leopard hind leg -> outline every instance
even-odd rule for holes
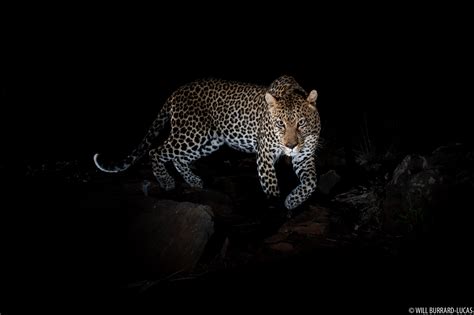
[[[160,187],[166,191],[169,191],[175,188],[175,181],[169,173],[166,168],[165,163],[171,160],[172,156],[169,154],[162,154],[162,147],[158,147],[149,151],[149,155],[151,159],[152,165],[152,171],[160,186]]]
[[[192,172],[191,168],[191,164],[198,159],[212,153],[225,143],[224,141],[216,137],[208,137],[204,138],[198,143],[191,141],[187,141],[179,137],[173,137],[172,140],[168,140],[161,146],[156,149],[150,151],[150,156],[152,159],[153,172],[156,178],[162,188],[168,191],[175,187],[175,181],[166,169],[165,162],[172,161],[176,169],[180,174],[188,185],[194,188],[203,188],[203,182],[201,178]],[[180,139],[179,141],[175,139]]]
[[[179,145],[180,149],[180,153],[173,161],[174,166],[181,175],[188,185],[194,188],[203,188],[203,183],[201,178],[192,172],[190,167],[194,161],[202,157],[204,157],[214,152],[220,148],[224,143],[224,141],[216,137],[209,137],[202,142],[202,143],[198,145],[193,142],[183,142]]]

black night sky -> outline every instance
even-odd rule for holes
[[[457,144],[472,145],[471,99],[472,73],[471,24],[462,9],[434,7],[346,8],[277,10],[258,9],[250,7],[221,8],[214,13],[201,8],[188,8],[185,13],[175,9],[105,10],[66,10],[61,14],[21,13],[3,21],[0,123],[2,190],[8,198],[2,198],[2,256],[10,257],[2,268],[3,286],[8,302],[0,300],[0,315],[22,313],[21,301],[33,299],[48,309],[47,295],[57,294],[66,301],[78,302],[77,310],[92,301],[116,301],[115,286],[105,283],[112,278],[112,273],[102,271],[113,259],[100,251],[110,238],[101,234],[99,225],[108,221],[108,229],[116,231],[123,222],[106,214],[80,215],[82,204],[96,198],[71,192],[74,186],[62,186],[57,177],[25,178],[25,169],[57,161],[78,160],[84,167],[92,167],[92,156],[96,151],[119,155],[129,152],[141,139],[167,97],[178,87],[193,80],[208,77],[250,82],[267,85],[282,73],[292,75],[307,90],[318,89],[318,106],[323,126],[322,136],[328,146],[356,150],[360,147],[361,128],[365,125],[378,155],[390,150],[402,156],[409,154],[428,155],[438,147]],[[423,273],[419,278],[432,285],[437,276],[444,290],[450,285],[457,287],[461,277],[472,280],[472,269],[447,257],[438,264],[435,257],[468,251],[470,231],[466,221],[473,216],[460,211],[447,218],[446,236],[440,236],[444,228],[436,225],[434,239],[448,239],[438,252],[429,235],[426,247],[417,243],[407,251],[423,251],[414,260],[432,262],[437,271]],[[434,290],[426,289],[418,300],[415,289],[409,289],[411,296],[397,300],[390,269],[400,260],[409,267],[410,257],[396,258],[372,273],[365,269],[369,283],[376,283],[386,296],[371,287],[370,292],[383,300],[402,305],[401,312],[407,312],[408,306],[444,304],[461,307],[462,299],[443,300],[439,292],[433,300]],[[340,298],[353,297],[364,306],[363,297],[347,289],[347,282],[356,281],[354,291],[367,279],[347,273],[337,276],[341,261],[335,261],[334,268],[322,276],[321,282],[331,291],[341,288],[331,284],[331,271],[342,286]],[[95,278],[99,283],[80,304],[77,298]],[[355,265],[363,265],[368,258],[358,252]],[[83,239],[73,233],[83,229],[92,231]],[[317,281],[319,273],[312,269],[307,278]],[[95,256],[103,260],[96,269],[91,263]],[[64,201],[72,204],[75,212],[68,213]],[[413,271],[401,275],[417,281]],[[452,278],[443,269],[459,270]],[[277,296],[284,292],[261,286]],[[27,246],[31,237],[38,240],[36,245]],[[234,304],[247,303],[236,295]],[[320,287],[316,290],[324,296],[331,296]],[[358,171],[348,171],[349,176],[358,176]],[[374,281],[384,274],[388,280]],[[71,293],[63,293],[58,282]],[[46,291],[37,283],[45,283]],[[78,250],[80,260],[74,260]]]
[[[461,18],[449,23],[433,14],[403,11],[401,15],[385,12],[357,18],[329,11],[305,15],[288,28],[282,23],[260,22],[260,15],[245,18],[237,13],[226,18],[211,14],[173,20],[147,17],[92,16],[87,18],[73,15],[24,23],[21,19],[7,24],[7,56],[3,64],[4,79],[2,96],[8,106],[2,106],[3,142],[13,146],[11,150],[38,157],[75,156],[87,150],[92,152],[108,144],[112,148],[141,136],[165,99],[173,89],[192,80],[205,77],[214,77],[266,84],[282,73],[294,75],[306,89],[316,88],[320,93],[319,108],[326,122],[342,133],[355,133],[354,120],[364,113],[374,117],[376,134],[388,142],[395,140],[412,149],[431,149],[440,143],[467,140],[468,117],[463,114],[466,106],[464,96],[468,84],[457,77],[468,77],[469,52],[465,38],[466,21]],[[391,133],[383,124],[389,120],[397,120],[400,127]],[[21,139],[20,143],[11,137],[12,133]],[[277,21],[282,18],[275,12]]]

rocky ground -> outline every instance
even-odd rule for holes
[[[267,201],[259,186],[253,156],[224,150],[198,162],[195,171],[205,180],[205,190],[192,190],[182,182],[174,192],[164,192],[157,186],[147,161],[122,174],[104,174],[94,168],[92,159],[21,165],[15,171],[3,166],[5,199],[2,223],[5,285],[12,305],[22,304],[22,297],[49,296],[77,303],[78,294],[103,301],[110,297],[115,305],[133,307],[151,304],[185,292],[213,299],[217,294],[232,299],[240,294],[258,296],[263,291],[274,292],[274,303],[288,295],[293,299],[298,291],[308,293],[320,304],[328,297],[358,296],[390,303],[413,301],[425,293],[428,298],[440,298],[442,290],[429,290],[433,284],[442,288],[466,276],[464,253],[469,248],[470,222],[472,205],[474,150],[464,144],[442,146],[427,155],[404,155],[388,153],[359,157],[355,169],[348,169],[342,149],[327,148],[319,157],[320,182],[318,190],[311,199],[289,216],[280,204]],[[288,160],[282,159],[277,166],[282,192],[287,194],[297,183]],[[444,270],[432,272],[427,265]],[[39,304],[48,302],[42,298]]]

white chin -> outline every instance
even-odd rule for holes
[[[284,149],[283,153],[287,156],[293,157],[297,155],[299,153],[296,151],[291,150],[287,149]]]

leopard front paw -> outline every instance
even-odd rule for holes
[[[296,208],[301,205],[303,201],[299,198],[291,194],[287,196],[284,202],[285,208],[289,210],[292,210]]]
[[[203,186],[203,182],[200,177],[194,176],[193,177],[186,180],[187,184],[192,188],[197,189],[202,189],[204,185]]]

